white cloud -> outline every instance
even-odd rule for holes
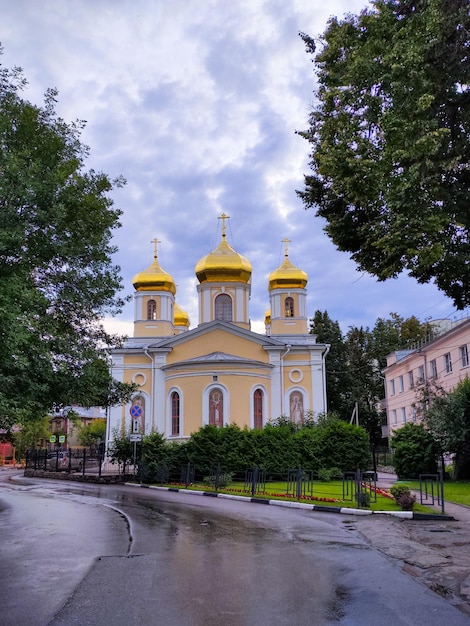
[[[126,294],[132,294],[132,276],[151,264],[153,251],[150,241],[156,236],[160,239],[159,260],[178,285],[177,301],[189,313],[193,326],[197,323],[195,263],[217,245],[220,236],[217,217],[222,210],[231,215],[227,234],[232,245],[253,263],[251,314],[254,328],[264,330],[264,312],[268,308],[267,277],[282,261],[282,238],[289,236],[291,259],[309,274],[309,311],[325,310],[345,328],[350,325],[373,325],[377,317],[396,311],[403,315],[446,316],[453,307],[433,286],[423,286],[405,277],[384,284],[358,274],[347,254],[338,252],[322,230],[323,224],[311,211],[305,211],[296,193],[308,171],[308,144],[294,132],[306,128],[315,84],[313,65],[298,34],[300,30],[314,36],[322,32],[330,15],[359,11],[367,4],[361,0],[339,0],[319,4],[308,0],[217,0],[169,2],[165,0],[101,0],[92,4],[87,0],[50,0],[46,3],[24,0],[20,3],[3,3],[2,18],[3,63],[7,66],[22,65],[30,84],[26,96],[39,103],[47,87],[59,88],[58,110],[66,120],[87,119],[83,139],[91,148],[89,165],[114,177],[121,174],[129,181],[125,188],[113,191],[114,203],[123,210],[122,227],[113,238],[119,249],[115,259],[121,267]],[[106,322],[132,329],[133,307],[129,303],[120,319]]]

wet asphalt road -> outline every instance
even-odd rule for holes
[[[339,624],[359,626],[470,624],[469,618],[402,572],[398,563],[371,549],[359,536],[344,525],[349,517],[240,502],[118,486],[74,485],[65,482],[24,479],[17,483],[3,483],[0,492],[0,624],[30,626],[109,625],[118,626],[223,626],[320,625]]]

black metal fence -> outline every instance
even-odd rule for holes
[[[97,448],[79,448],[75,449],[59,450],[52,451],[45,449],[31,449],[26,452],[26,460],[25,469],[36,470],[40,470],[50,472],[64,472],[69,474],[76,473],[87,474],[92,473],[100,476],[104,472],[103,465],[105,457],[103,449]]]
[[[205,488],[209,491],[237,491],[244,495],[255,497],[283,496],[297,501],[306,500],[314,501],[318,500],[333,504],[340,501],[353,503],[359,508],[366,508],[377,501],[377,475],[372,471],[356,471],[343,473],[338,479],[331,482],[331,492],[328,487],[329,483],[322,480],[312,471],[299,468],[271,472],[259,467],[248,468],[244,473],[231,472],[219,465],[209,470],[201,470],[189,463],[178,471],[161,464],[154,466],[150,472],[144,467],[139,468],[134,478],[143,482],[178,488]],[[273,492],[273,485],[279,486],[277,492]],[[321,483],[321,490],[317,487]]]

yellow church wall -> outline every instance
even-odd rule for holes
[[[182,436],[187,436],[200,429],[204,412],[203,402],[208,386],[219,386],[228,391],[228,406],[224,407],[225,423],[236,424],[242,428],[250,425],[250,411],[251,391],[255,385],[260,385],[267,391],[267,395],[269,399],[270,379],[270,374],[267,370],[263,372],[256,368],[245,368],[241,374],[236,367],[216,366],[202,366],[197,369],[190,367],[173,372],[168,372],[165,387],[166,396],[175,388],[184,391],[183,424],[183,431]],[[217,375],[217,381],[213,380],[213,375]]]
[[[167,363],[170,364],[214,352],[222,352],[268,363],[268,357],[262,346],[252,341],[247,340],[237,335],[220,330],[216,330],[210,333],[202,335],[174,347],[167,357]]]

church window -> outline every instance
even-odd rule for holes
[[[259,429],[263,428],[263,392],[259,389],[255,389],[253,400],[254,404],[254,425],[253,423],[255,429]]]
[[[298,392],[293,392],[290,396],[290,418],[293,423],[302,423],[304,415],[303,408],[303,400],[302,395]]]
[[[209,424],[216,426],[223,426],[223,394],[221,389],[217,388],[212,389],[209,395]]]
[[[226,321],[232,321],[232,301],[231,297],[227,294],[219,294],[215,300],[215,319]]]
[[[285,317],[294,317],[294,301],[292,297],[286,297],[285,302]]]
[[[171,411],[172,415],[171,422],[171,436],[178,436],[180,433],[180,395],[176,392],[171,393]]]
[[[156,302],[154,299],[150,299],[147,303],[147,319],[150,320],[157,320]]]

